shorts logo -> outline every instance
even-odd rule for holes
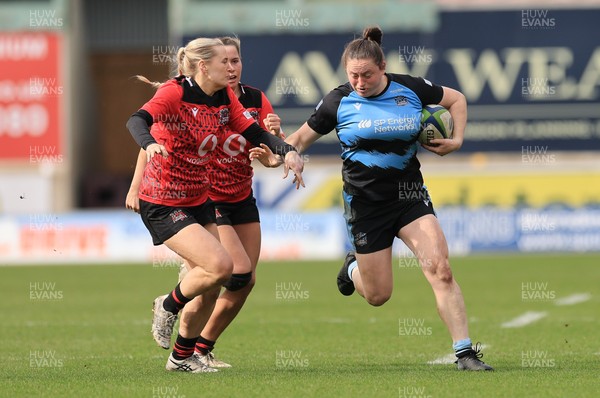
[[[215,213],[217,218],[222,218],[222,216],[218,209],[215,209]]]
[[[367,234],[363,232],[358,232],[360,233],[355,234],[354,239],[355,246],[363,246],[367,245]]]
[[[173,223],[183,220],[187,218],[187,215],[181,210],[175,210],[169,214],[172,219]]]

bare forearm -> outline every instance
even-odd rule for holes
[[[441,103],[442,106],[446,107],[452,116],[454,125],[453,130],[453,139],[462,145],[464,137],[464,131],[466,127],[467,119],[467,104],[465,96],[463,94],[456,90],[444,87],[444,97]]]
[[[309,127],[307,123],[304,123],[298,130],[286,138],[285,142],[291,145],[296,148],[299,153],[305,152],[315,141],[321,137],[321,136]]]
[[[130,191],[134,191],[135,192],[139,191],[139,188],[141,184],[143,174],[147,161],[146,152],[142,149],[140,149],[137,159],[134,173],[130,187]]]

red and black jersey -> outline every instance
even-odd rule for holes
[[[194,206],[204,203],[208,197],[209,183],[208,166],[213,157],[213,153],[227,126],[235,131],[243,132],[255,123],[255,119],[243,107],[229,86],[210,96],[203,92],[194,80],[188,77],[178,77],[167,82],[158,89],[153,98],[144,105],[138,113],[149,114],[152,119],[152,128],[150,132],[157,143],[164,145],[169,155],[166,159],[159,155],[154,157],[145,168],[139,195],[140,199],[153,203],[171,206]]]
[[[217,202],[238,202],[249,196],[251,192],[253,171],[249,157],[249,149],[253,146],[237,131],[225,125],[224,134],[219,135],[216,147],[213,152],[213,158],[209,166],[209,174],[210,186],[209,195],[211,199]],[[253,87],[240,84],[242,93],[239,100],[260,126],[266,130],[263,121],[269,113],[273,113],[273,108],[263,92]]]

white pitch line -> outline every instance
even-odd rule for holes
[[[525,326],[535,322],[547,316],[547,312],[537,312],[529,311],[509,321],[502,324],[501,327],[506,328],[516,328]]]
[[[559,306],[570,305],[572,305],[584,302],[590,300],[592,296],[591,295],[590,293],[577,293],[579,294],[575,294],[561,298],[555,300],[555,304]]]
[[[457,359],[455,355],[456,354],[450,354],[443,356],[427,362],[427,364],[434,365],[442,365],[453,364]],[[489,348],[489,346],[484,344],[483,344],[479,347],[482,349]]]

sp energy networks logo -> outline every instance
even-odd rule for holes
[[[372,120],[370,119],[362,119],[364,120],[360,120],[357,125],[359,129],[368,128],[370,128],[372,125]]]

